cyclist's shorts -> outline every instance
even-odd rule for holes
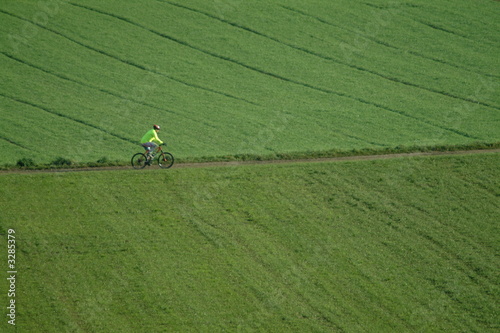
[[[154,150],[158,145],[156,143],[152,142],[146,142],[148,143],[140,144],[148,151]]]

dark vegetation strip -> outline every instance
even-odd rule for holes
[[[463,38],[473,42],[477,42],[465,35],[459,33],[455,31],[449,30],[431,23],[426,22],[422,20],[412,17],[412,21],[413,20],[419,23],[427,26],[433,29],[448,33],[449,34],[455,35]]]
[[[128,138],[124,137],[108,131],[98,126],[89,123],[83,120],[78,119],[61,113],[44,107],[31,102],[22,100],[18,98],[6,95],[0,91],[0,96],[1,96],[19,103],[24,104],[57,116],[80,124],[86,126],[96,129],[116,138],[130,143],[137,144],[137,142]]]
[[[196,9],[165,0],[157,0],[157,1],[170,4],[177,7],[186,9],[219,21],[263,37],[286,46],[320,58],[329,61],[363,72],[371,74],[390,81],[420,89],[433,93],[439,94],[459,100],[481,105],[499,110],[499,107],[483,102],[468,98],[461,97],[451,93],[427,87],[394,77],[388,76],[366,68],[348,63],[339,59],[323,55],[319,53],[302,47],[284,42],[279,39],[270,36],[252,29],[216,16]]]
[[[345,133],[341,131],[338,131],[339,134],[346,137],[357,140],[358,141],[370,144],[376,146],[383,147],[387,147],[387,145],[385,144],[380,143],[365,139],[362,138],[354,135]]]
[[[418,22],[426,25],[434,29],[442,31],[451,34],[456,35],[474,42],[478,42],[477,41],[470,38],[470,37],[442,27],[439,27],[433,24],[422,21],[419,20]],[[364,5],[381,10],[386,10],[390,8],[389,6],[382,6],[368,3],[364,3]],[[424,6],[412,5],[407,6],[410,7],[422,7]],[[406,15],[407,16],[411,16],[411,15],[406,13]],[[404,14],[405,14],[404,12],[400,12]],[[412,19],[414,19],[413,16]]]
[[[455,31],[444,28],[431,23],[426,22],[420,19],[419,21],[415,20],[420,23],[428,26],[434,29],[458,36],[473,42],[477,43],[478,40],[473,39],[469,36],[459,33]],[[363,4],[380,10],[386,10],[392,8],[396,8],[395,6],[391,6],[391,4],[385,5],[377,5],[369,3],[365,3]],[[423,5],[419,5],[406,3],[398,3],[401,5],[408,7],[419,8],[423,8],[427,6]],[[413,16],[407,12],[400,12],[413,20],[415,16]],[[485,43],[484,39],[480,41],[491,46],[496,46],[495,41],[489,41],[493,43]],[[437,7],[431,8],[429,7],[428,9],[433,10]],[[455,14],[451,11],[449,12],[455,16]],[[433,4],[432,1],[428,3]],[[493,0],[496,1],[500,1],[500,0]],[[450,8],[448,5],[448,9]]]
[[[484,33],[479,40],[475,39],[470,36],[438,25],[422,19],[423,15],[420,14],[414,15],[407,11],[401,11],[400,13],[410,19],[418,23],[426,26],[432,29],[440,31],[454,36],[462,38],[474,43],[481,43],[489,47],[497,47],[498,43],[494,40],[489,39],[490,36]],[[449,14],[456,17],[456,14],[451,11],[450,8],[455,8],[448,5],[447,9]],[[434,8],[429,7],[428,9],[432,11],[442,10],[444,9],[434,7]],[[388,9],[389,6],[384,7],[380,6],[371,6],[380,9]],[[407,7],[425,7],[427,6],[411,5],[407,5]],[[482,25],[486,21],[481,21]],[[500,1],[500,0],[495,0],[496,2]]]
[[[8,143],[16,146],[23,149],[31,151],[30,150],[32,149],[29,149],[29,148],[14,141],[8,138],[1,136],[0,135],[0,139],[5,141],[8,142]]]
[[[15,14],[10,13],[0,9],[0,13],[1,12],[5,14],[30,23],[35,25],[41,28],[64,38],[70,41],[90,50],[118,61],[127,65],[132,66],[144,71],[158,75],[190,87],[207,91],[224,96],[230,98],[245,102],[250,104],[259,106],[257,103],[226,93],[218,91],[214,89],[205,87],[184,81],[160,72],[156,71],[152,69],[129,60],[122,59],[107,52],[93,47],[78,41],[57,31],[31,21]],[[78,5],[74,5],[84,8],[86,8]]]
[[[218,156],[212,156],[177,158],[174,167],[194,167],[217,166],[225,166],[245,164],[257,164],[280,163],[352,160],[370,160],[388,158],[441,155],[464,154],[493,153],[500,153],[500,142],[493,143],[477,143],[465,145],[410,146],[402,146],[382,148],[370,148],[346,150],[331,149],[333,150],[283,153],[277,153],[269,155],[245,154],[238,154]],[[69,166],[59,166],[51,164],[35,164],[29,167],[18,167],[13,165],[7,164],[0,166],[0,170],[6,171],[27,170],[56,170],[65,169],[77,171],[94,170],[111,170],[114,168],[131,168],[129,159],[131,157],[126,155],[125,160],[118,161],[73,163]]]
[[[488,195],[498,198],[500,197],[500,188],[494,187],[489,187],[484,183],[483,183],[480,181],[471,181],[466,183],[471,184],[480,188],[486,193],[488,193]]]
[[[136,103],[162,112],[166,112],[170,114],[175,114],[184,118],[195,122],[199,122],[199,120],[189,116],[173,110],[159,107],[147,102],[141,101],[126,97],[108,90],[93,86],[82,81],[75,80],[60,74],[58,74],[27,62],[27,61],[19,59],[16,57],[6,53],[0,50],[0,53],[9,58],[13,60],[41,71],[48,74],[64,80],[78,84],[88,88],[97,90],[103,93],[108,94],[117,98],[127,101]],[[207,126],[214,128],[216,127],[207,123],[203,123]]]
[[[155,105],[142,101],[138,101],[134,99],[126,97],[108,90],[97,87],[82,81],[76,80],[67,76],[50,71],[21,59],[0,50],[0,53],[9,58],[20,63],[45,73],[70,82],[95,90],[105,93],[120,99],[132,102],[152,108],[161,111],[167,112],[173,114],[178,114],[180,113],[171,110],[155,106]]]
[[[402,52],[409,53],[417,57],[432,61],[462,70],[476,74],[490,77],[499,78],[500,76],[494,74],[473,70],[470,68],[451,63],[444,60],[425,55],[419,52],[407,49],[403,49],[364,33],[361,31],[357,31],[347,28],[343,26],[332,23],[324,19],[310,14],[305,12],[298,9],[287,6],[281,5],[281,7],[294,13],[314,19],[322,23],[353,34],[358,35],[377,44]]]
[[[223,92],[207,87],[206,87],[192,83],[187,82],[168,75],[162,73],[161,75],[166,77],[172,80],[173,81],[180,83],[189,87],[203,90],[230,98],[248,103],[249,104],[257,106],[261,106],[261,105],[252,101]]]
[[[391,112],[396,113],[400,115],[437,128],[447,131],[469,138],[480,140],[479,138],[464,132],[455,129],[449,128],[436,124],[431,121],[413,116],[405,112],[386,107],[380,104],[371,102],[364,99],[328,89],[314,86],[310,84],[298,81],[254,67],[233,59],[192,45],[187,42],[183,41],[160,32],[156,31],[134,22],[129,19],[95,9],[84,6],[73,4],[75,6],[80,7],[105,15],[110,16],[146,30],[152,33],[179,44],[205,54],[214,57],[237,65],[258,73],[269,76],[276,79],[305,87],[313,90],[346,98],[353,100]],[[102,53],[104,51],[98,51]]]
[[[231,59],[223,57],[225,59],[261,73],[292,83],[304,86],[308,88],[318,90],[325,93],[334,94],[343,97],[350,98],[362,103],[372,105],[390,112],[397,113],[403,116],[411,118],[414,120],[420,121],[432,126],[437,127],[443,130],[449,131],[464,137],[472,138],[476,140],[481,140],[479,138],[464,132],[454,129],[435,124],[433,122],[410,115],[404,112],[386,107],[377,103],[374,103],[361,98],[323,88],[317,87],[304,82],[297,81],[252,67]],[[277,39],[251,29],[215,16],[189,7],[164,0],[156,0],[160,2],[166,3],[198,13],[247,31],[272,40],[274,41],[316,56],[326,60],[331,60],[358,70],[363,71],[397,82],[401,81],[397,79],[391,79],[388,77],[355,65],[350,65],[330,57],[325,57],[312,51],[285,43]],[[481,104],[487,106],[487,104],[470,99],[465,100],[459,97],[456,97],[447,93],[443,92],[444,95],[456,98],[473,103]],[[419,86],[410,83],[409,85],[419,88]],[[209,54],[219,57],[221,57],[210,52]],[[423,89],[431,91],[430,89],[424,88]],[[201,51],[205,53],[209,51]],[[404,83],[402,80],[400,83]]]
[[[97,50],[97,52],[107,55],[107,56],[136,67],[145,71],[160,75],[167,78],[171,80],[185,85],[194,88],[200,89],[224,96],[230,98],[245,102],[250,104],[260,106],[256,103],[243,98],[239,97],[207,87],[187,82],[174,77],[151,69],[133,62],[127,60],[123,60],[117,57],[100,50]],[[158,35],[159,34],[147,28],[137,24],[126,18],[118,16],[114,14],[109,13],[90,7],[83,5],[68,2],[68,4],[77,7],[97,13],[115,18],[121,20],[125,22],[149,31],[154,33]],[[171,39],[172,41],[179,42],[179,41],[175,39]],[[168,36],[162,36],[160,37],[168,38]]]
[[[434,252],[441,252],[441,257],[448,259],[446,260],[455,262],[454,268],[464,274],[464,276],[468,278],[471,283],[479,287],[485,284],[485,280],[489,284],[494,285],[497,279],[488,275],[480,269],[478,269],[479,266],[464,259],[440,241],[427,230],[412,230],[412,232],[425,241],[429,242],[433,246],[439,250]],[[447,235],[453,235],[453,233],[459,234],[462,242],[467,242],[469,247],[475,249],[478,253],[481,246],[476,243],[472,243],[468,234],[459,232],[453,229],[449,228],[444,224],[435,218],[428,216],[425,218],[434,220],[435,224],[440,225],[441,230],[447,230]],[[496,299],[495,295],[491,294],[487,294],[492,300]],[[458,239],[457,235],[455,235],[454,239]]]
[[[473,39],[466,35],[460,33],[456,31],[450,30],[443,27],[415,17],[409,14],[405,15],[410,18],[412,20],[418,23],[426,26],[432,29],[449,34],[460,37],[474,43],[478,43],[478,40]],[[489,46],[497,46],[496,44],[486,43]],[[483,44],[486,40],[482,40]]]

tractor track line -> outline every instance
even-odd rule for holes
[[[320,87],[304,82],[283,76],[242,62],[227,56],[221,55],[214,52],[191,44],[187,42],[158,31],[152,29],[135,22],[127,18],[123,17],[97,9],[71,3],[73,6],[82,8],[123,21],[171,41],[194,50],[210,56],[267,76],[283,81],[324,93],[334,95],[356,101],[368,105],[377,107],[392,113],[396,113],[400,115],[426,124],[444,130],[457,134],[464,137],[480,140],[479,138],[452,128],[448,128],[435,124],[431,121],[411,115],[403,111],[390,108],[376,102],[372,102],[358,97],[352,96],[346,93]],[[284,44],[285,45],[316,56],[320,56],[313,52],[305,49]],[[282,44],[281,41],[265,36]],[[97,51],[103,54],[109,55],[103,51]],[[252,32],[248,27],[245,30]],[[131,64],[133,63],[127,60],[127,63]],[[261,32],[257,34],[264,36]],[[370,72],[364,69],[361,69],[363,71]],[[86,47],[93,49],[87,45]],[[140,67],[146,70],[145,67]],[[76,43],[83,45],[79,42]],[[404,83],[402,81],[398,83]],[[334,61],[333,57],[331,60]]]
[[[68,40],[80,46],[97,53],[138,69],[164,77],[173,81],[190,87],[207,91],[227,97],[246,102],[253,105],[260,106],[256,103],[227,93],[221,92],[211,88],[187,82],[182,80],[150,68],[148,66],[142,65],[131,60],[123,59],[105,51],[86,44],[55,30],[31,21],[15,14],[0,9],[0,12],[18,19],[32,24],[38,27]],[[69,4],[78,7],[89,9],[89,8],[79,5],[68,3]],[[114,16],[116,18],[123,19],[118,17]],[[109,14],[105,13],[108,15],[113,16]]]
[[[496,109],[500,109],[498,106],[468,98],[463,97],[447,92],[428,87],[391,76],[386,75],[364,67],[352,64],[330,56],[326,56],[315,51],[283,41],[278,38],[257,31],[251,28],[218,17],[209,13],[204,12],[200,10],[166,0],[157,0],[157,1],[195,12],[221,22],[268,39],[283,45],[316,57],[354,69],[361,72],[368,73],[393,82],[428,91],[429,92],[443,95],[452,98],[462,100],[462,101],[477,104]]]

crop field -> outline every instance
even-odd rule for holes
[[[500,153],[490,150],[481,154],[382,158],[381,154],[400,152],[500,148],[500,2],[491,0],[369,0],[359,1],[337,0],[0,0],[0,259],[0,332],[435,332],[500,332],[500,227]],[[217,166],[182,164],[183,168],[134,170],[123,167],[89,172],[83,166],[124,166],[138,150],[140,137],[155,124],[161,125],[160,137],[178,162],[247,161],[254,164]],[[310,158],[376,154],[373,160],[314,161]],[[20,170],[16,168],[48,169],[67,164],[80,170]],[[256,160],[289,160],[279,164],[256,164]],[[306,164],[293,160],[308,157]]]
[[[53,173],[0,174],[0,233],[5,236],[10,228],[14,230],[17,244],[16,323],[17,332],[391,332],[495,332],[500,328],[499,305],[499,224],[500,154],[486,154],[480,156],[404,158],[370,161],[273,165],[138,171],[104,171]],[[2,277],[0,284],[2,308],[7,302],[8,281]],[[15,332],[3,314],[0,331]],[[1,236],[0,247],[6,251],[6,237]]]
[[[143,133],[156,122],[164,127],[159,136],[167,141],[172,152],[181,159],[246,154],[269,156],[284,153],[363,149],[384,149],[399,146],[469,145],[500,142],[500,97],[498,93],[500,41],[499,3],[488,0],[474,1],[333,1],[194,0],[184,1],[154,0],[70,0],[21,1],[5,0],[0,3],[0,164],[15,164],[20,158],[32,158],[38,163],[47,163],[60,156],[76,162],[90,162],[105,157],[111,160],[126,161],[140,148],[137,144]]]

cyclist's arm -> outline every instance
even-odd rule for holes
[[[157,134],[155,130],[154,134],[154,138],[153,141],[156,141],[160,144],[164,144],[162,143],[164,142],[159,139]]]

